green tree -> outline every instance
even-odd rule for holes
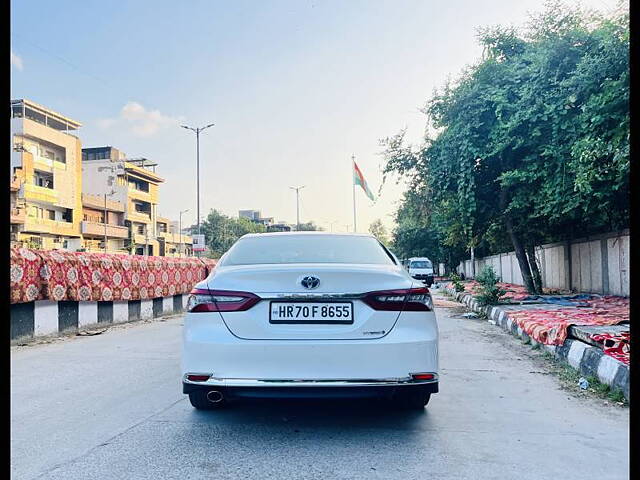
[[[201,224],[201,232],[205,235],[205,239],[210,251],[209,254],[212,258],[218,258],[224,254],[242,235],[249,233],[259,233],[267,231],[264,225],[253,222],[245,218],[234,218],[227,216],[216,210],[212,210],[207,217]],[[191,231],[196,232],[195,225]]]
[[[385,228],[380,219],[375,219],[370,225],[368,231],[382,243],[387,246],[389,245],[389,241],[387,229]]]
[[[300,223],[298,230],[299,231],[320,231],[323,229],[317,225],[312,221],[311,221],[304,223]]]
[[[434,131],[417,150],[404,144],[404,132],[384,140],[386,164],[385,174],[393,172],[409,179],[410,190],[398,212],[398,227],[394,233],[394,243],[399,245],[410,237],[411,228],[426,228],[431,234],[414,237],[414,241],[437,241],[450,257],[471,247],[493,253],[507,247],[506,240],[515,251],[526,287],[533,294],[541,291],[540,273],[535,260],[534,247],[544,241],[558,240],[628,225],[629,143],[628,13],[623,9],[608,19],[556,2],[549,2],[542,14],[533,16],[526,30],[498,27],[480,30],[479,40],[485,51],[483,58],[435,93],[423,109],[429,119],[428,131]]]

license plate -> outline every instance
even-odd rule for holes
[[[353,306],[352,302],[270,302],[270,323],[296,323],[319,324],[349,324],[353,323]]]

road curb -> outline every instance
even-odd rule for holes
[[[630,397],[630,389],[629,385],[630,377],[629,366],[603,353],[601,349],[587,344],[579,340],[573,339],[566,339],[563,345],[557,346],[539,344],[518,326],[516,321],[508,316],[508,311],[498,306],[482,306],[471,294],[463,292],[456,292],[452,289],[444,288],[446,292],[475,312],[486,316],[489,323],[496,325],[511,334],[534,346],[538,345],[560,361],[571,366],[585,376],[595,376],[604,384],[608,385],[612,390],[620,390],[628,401]]]
[[[87,302],[83,301],[53,301],[45,300],[14,304],[10,304],[10,342],[17,342],[77,331],[91,327],[103,327],[108,325],[133,322],[152,319],[183,312],[186,305],[188,294],[178,294],[173,296],[139,300]]]

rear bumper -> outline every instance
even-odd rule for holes
[[[216,390],[221,392],[226,398],[357,398],[392,397],[399,392],[410,390],[414,391],[418,390],[423,393],[438,393],[438,381],[427,383],[407,383],[375,385],[370,384],[341,386],[327,385],[319,386],[315,385],[293,386],[217,386],[205,384],[198,384],[183,382],[183,393],[187,394],[201,390],[207,391]]]
[[[208,388],[213,387],[275,387],[298,388],[312,387],[315,388],[329,388],[333,387],[340,388],[397,386],[412,385],[429,385],[438,383],[438,377],[435,373],[433,380],[418,380],[411,377],[399,378],[371,379],[260,379],[238,378],[220,378],[212,377],[205,381],[191,381],[187,378],[188,374],[183,375],[183,385],[194,385]]]

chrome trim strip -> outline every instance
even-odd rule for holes
[[[280,293],[275,295],[265,296],[259,296],[263,300],[302,300],[317,299],[324,300],[347,299],[360,299],[364,297],[365,293]]]
[[[227,387],[239,386],[248,387],[278,387],[282,386],[291,387],[339,387],[362,386],[390,386],[407,385],[428,384],[438,382],[438,375],[434,373],[434,378],[431,380],[415,380],[410,376],[399,378],[373,379],[260,379],[238,378],[220,378],[212,377],[208,380],[204,382],[196,382],[187,380],[187,375],[196,375],[193,373],[183,375],[183,382],[188,384]]]

